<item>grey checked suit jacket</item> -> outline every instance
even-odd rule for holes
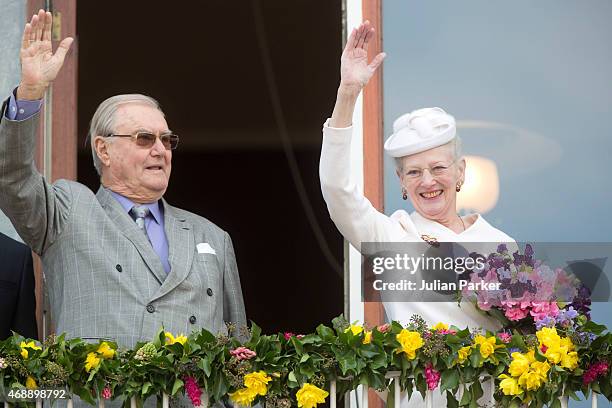
[[[38,115],[23,121],[11,121],[5,118],[6,101],[0,114],[0,208],[7,214],[24,240],[42,259],[45,278],[48,287],[52,316],[58,333],[65,332],[71,337],[113,339],[123,346],[132,347],[138,341],[151,339],[161,326],[174,333],[189,333],[204,327],[214,333],[226,331],[224,322],[232,322],[239,326],[246,324],[244,305],[232,243],[228,234],[203,217],[176,208],[163,201],[166,233],[168,240],[171,271],[167,276],[158,257],[136,224],[106,189],[100,188],[96,194],[83,185],[73,181],[60,180],[53,184],[48,183],[34,166],[35,134],[39,120]],[[208,243],[217,253],[197,253],[197,243]]]

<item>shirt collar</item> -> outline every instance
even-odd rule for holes
[[[159,200],[153,203],[146,204],[142,204],[148,208],[149,208],[151,214],[156,222],[160,225],[162,225],[163,219],[162,215],[162,211]],[[108,190],[111,194],[120,204],[124,209],[128,213],[136,204],[129,199],[122,195],[111,190]]]

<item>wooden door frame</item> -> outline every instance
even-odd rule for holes
[[[369,81],[368,86],[364,89],[363,100],[363,175],[364,194],[378,211],[384,212],[383,146],[383,71],[381,67]],[[369,20],[378,32],[373,42],[368,49],[368,59],[371,60],[383,50],[383,39],[382,0],[362,0],[362,10],[363,20]],[[364,302],[364,323],[371,328],[384,323],[384,310],[381,302]],[[379,396],[371,389],[368,396],[368,406],[372,408],[381,408],[385,405]]]
[[[40,127],[37,137],[37,149],[35,157],[36,166],[46,180],[53,182],[59,179],[77,180],[77,85],[78,43],[76,35],[76,0],[27,0],[26,9],[26,17],[27,21],[41,8],[52,12],[54,16],[53,39],[53,47],[55,51],[61,39],[69,36],[75,39],[71,50],[65,60],[64,65],[58,76],[47,92],[41,115]],[[35,267],[36,297],[36,314],[38,326],[39,338],[51,332],[50,321],[46,322],[46,329],[43,319],[45,308],[44,287],[42,265],[39,257],[33,254]]]

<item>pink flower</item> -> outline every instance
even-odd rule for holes
[[[377,330],[381,333],[385,333],[389,331],[391,327],[392,326],[388,323],[385,324],[377,326]]]
[[[587,385],[595,381],[598,376],[602,376],[606,374],[609,368],[608,363],[604,361],[600,361],[592,364],[588,368],[583,375],[583,385]]]
[[[194,406],[201,406],[201,396],[202,392],[198,386],[196,381],[193,376],[184,376],[185,386],[185,390],[193,405]]]
[[[438,328],[437,333],[444,335],[448,335],[449,334],[454,335],[458,332],[456,330],[452,329],[439,329]]]
[[[112,396],[112,392],[110,388],[107,385],[102,391],[101,395],[103,399],[109,400]]]
[[[243,360],[247,360],[251,358],[256,356],[256,352],[253,351],[245,347],[242,347],[242,346],[230,351],[231,355],[236,357],[239,361]]]
[[[430,362],[426,364],[425,371],[425,376],[429,391],[430,390],[434,390],[438,386],[441,376],[441,375],[438,371],[434,369],[432,364]]]
[[[518,321],[524,318],[529,314],[528,310],[519,308],[514,308],[514,307],[505,310],[505,315],[509,320],[514,321]]]
[[[532,309],[530,312],[531,316],[533,316],[535,321],[544,319],[546,317],[555,317],[559,314],[559,310],[558,306],[556,302],[531,302]]]
[[[291,337],[295,336],[295,334],[291,332],[285,332],[284,335],[285,340],[290,340]]]
[[[305,337],[305,335],[301,334],[297,335],[296,336],[297,339],[301,339]]]
[[[506,332],[501,332],[497,334],[499,335],[498,336],[502,342],[507,344],[508,343],[512,340],[512,335]]]

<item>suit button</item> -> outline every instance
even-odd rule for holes
[[[146,307],[147,312],[152,313],[156,312],[154,311],[156,310],[154,305],[150,304],[149,303]]]
[[[213,296],[213,290],[210,288],[207,289],[207,293],[209,296]]]
[[[122,272],[122,266],[118,264],[116,265],[116,269],[118,272]]]
[[[189,321],[191,324],[195,324],[197,320],[195,316],[193,314],[191,317],[190,315]]]

